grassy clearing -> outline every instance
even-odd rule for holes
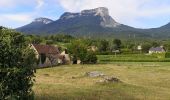
[[[134,63],[130,62],[126,63],[122,63],[118,62],[118,63],[109,64],[87,65],[68,65],[56,67],[54,68],[38,69],[36,75],[36,83],[34,87],[33,88],[35,92],[36,99],[39,100],[169,100],[170,98],[170,66],[169,68],[170,63]],[[85,73],[91,71],[100,71],[106,74],[106,75],[113,76],[113,75],[119,78],[123,83],[106,84],[102,84],[96,83],[97,81],[101,79],[102,78],[91,78],[84,75]]]
[[[170,58],[159,58],[155,56],[151,55],[139,54],[127,54],[125,55],[115,55],[117,56],[113,55],[99,55],[97,56],[99,61],[99,63],[115,62],[170,62]]]

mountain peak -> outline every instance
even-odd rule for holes
[[[89,18],[96,17],[96,19],[100,17],[100,21],[98,21],[102,27],[114,28],[120,26],[120,24],[115,21],[109,14],[109,12],[108,8],[102,7],[100,7],[98,8],[86,10],[84,10],[79,13],[73,13],[67,12],[63,14],[60,18],[61,20],[65,20],[72,19],[72,20],[74,19],[87,17]]]
[[[108,8],[102,7],[97,8],[88,10],[85,10],[81,11],[81,14],[93,14],[97,16],[97,15],[101,16],[105,16],[109,15],[109,11]]]
[[[34,19],[33,23],[34,22],[43,23],[44,24],[48,24],[52,22],[53,22],[53,20],[46,18],[41,17]]]

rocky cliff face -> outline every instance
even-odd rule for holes
[[[104,7],[102,7],[98,8],[89,10],[84,10],[79,13],[73,13],[67,12],[63,14],[60,18],[61,20],[65,20],[77,18],[84,17],[98,17],[96,16],[100,17],[100,25],[103,27],[107,27],[111,28],[119,26],[120,24],[118,23],[113,19],[112,18],[109,14],[109,10],[108,9]]]

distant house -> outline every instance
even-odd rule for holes
[[[60,52],[58,48],[54,46],[46,45],[35,44],[31,44],[31,48],[35,51],[36,57],[38,59],[37,63],[38,67],[45,67],[57,65],[58,63],[62,63],[64,59],[64,56],[60,55]],[[60,61],[62,62],[59,62]]]
[[[162,47],[153,47],[149,49],[149,54],[158,53],[165,53],[166,52],[164,48]]]

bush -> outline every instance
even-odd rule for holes
[[[31,88],[33,85],[34,80],[31,78],[34,76],[35,70],[33,66],[34,66],[35,62],[35,57],[34,53],[30,48],[25,37],[19,33],[6,29],[2,28],[0,30],[0,49],[1,47],[0,54],[0,100],[6,100],[4,99],[13,100],[28,100],[33,99],[33,92]]]
[[[165,58],[170,58],[170,52],[166,52],[168,53],[165,53]]]
[[[92,52],[88,52],[86,55],[84,60],[83,63],[89,64],[93,64],[97,63],[97,58],[96,54],[95,54]]]
[[[152,55],[158,58],[165,58],[166,53],[153,53]]]
[[[87,50],[88,49],[87,46],[82,43],[83,42],[78,41],[74,41],[73,43],[72,41],[72,44],[68,46],[68,50],[70,50],[68,52],[70,53],[72,57],[73,63],[76,63],[77,60],[81,60],[81,63],[84,64],[96,63],[97,61],[97,59],[96,54]]]

